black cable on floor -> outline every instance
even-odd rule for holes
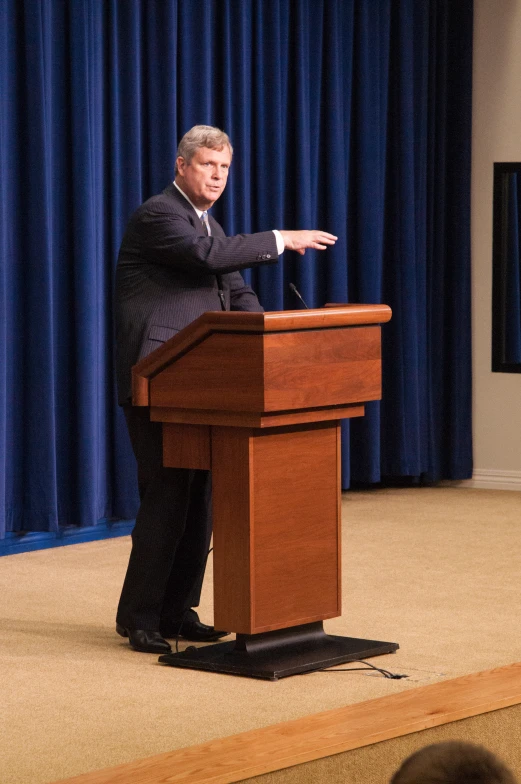
[[[323,668],[320,672],[344,672],[365,671],[369,669],[375,670],[381,674],[386,678],[391,679],[401,679],[409,677],[407,674],[396,674],[382,668],[377,667],[371,663],[364,660],[353,660],[354,663],[360,663],[366,665],[363,667],[337,668]]]

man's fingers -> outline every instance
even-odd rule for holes
[[[334,245],[338,238],[337,236],[330,233],[318,230],[286,231],[282,230],[280,232],[283,238],[286,248],[297,251],[303,256],[306,248],[311,248],[321,250],[325,250],[329,246]]]
[[[338,238],[334,235],[330,234],[326,232],[315,232],[312,238],[311,247],[316,249],[325,250],[329,246],[334,245]]]
[[[335,240],[326,239],[322,238],[319,238],[314,242],[312,246],[316,249],[325,250],[329,246],[331,246],[335,244]]]

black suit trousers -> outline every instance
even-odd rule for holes
[[[211,475],[209,471],[167,468],[162,466],[162,424],[150,421],[148,408],[125,406],[124,410],[133,450],[137,460],[140,506],[132,536],[132,550],[117,612],[117,622],[126,628],[135,629],[159,630],[160,626],[180,620],[185,610],[198,606],[212,530],[211,507]]]

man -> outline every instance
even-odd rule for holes
[[[162,424],[150,422],[147,410],[131,406],[131,367],[206,311],[221,310],[263,311],[255,294],[243,281],[239,269],[275,262],[286,247],[303,254],[308,247],[323,250],[337,238],[323,231],[271,231],[227,237],[218,223],[206,214],[225,189],[233,151],[227,134],[211,126],[195,126],[182,139],[178,147],[175,181],[160,194],[149,199],[132,215],[121,245],[116,274],[116,332],[118,389],[138,467],[138,480],[141,502],[132,536],[132,550],[117,613],[117,633],[128,638],[133,649],[161,654],[171,650],[166,638],[178,637],[207,643],[227,634],[201,622],[194,608],[198,606],[211,534],[211,482],[209,472],[162,467]]]
[[[485,747],[464,741],[444,741],[425,746],[409,756],[391,778],[390,784],[517,784],[516,778],[503,762]]]

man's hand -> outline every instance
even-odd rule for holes
[[[309,230],[293,231],[279,230],[284,242],[284,248],[296,251],[302,255],[304,255],[307,248],[322,250],[326,249],[328,245],[334,245],[338,238],[330,233],[318,230]]]

